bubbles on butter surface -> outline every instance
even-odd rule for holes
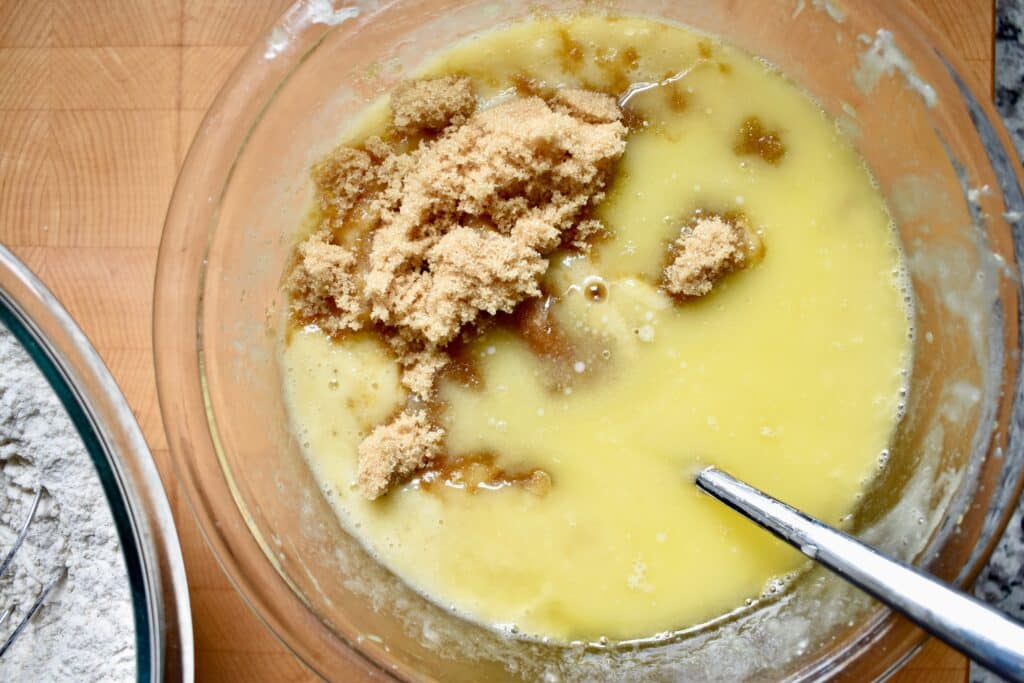
[[[596,275],[592,275],[587,277],[583,280],[582,287],[584,293],[589,300],[595,302],[602,302],[606,300],[608,296],[608,285],[602,277]]]

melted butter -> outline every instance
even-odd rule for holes
[[[416,481],[373,503],[362,499],[353,485],[358,441],[406,400],[395,366],[380,343],[366,335],[332,343],[313,328],[298,329],[283,348],[286,395],[307,458],[343,521],[387,566],[433,600],[489,625],[516,625],[521,633],[564,639],[640,638],[705,622],[759,595],[769,580],[802,567],[802,557],[693,488],[692,476],[702,465],[715,464],[835,525],[853,509],[894,429],[909,351],[909,315],[900,288],[901,261],[884,204],[858,157],[807,95],[749,55],[686,30],[639,19],[579,17],[518,24],[457,45],[427,65],[424,74],[455,72],[470,75],[485,98],[579,84],[627,95],[633,131],[617,177],[599,214],[610,230],[589,259],[563,253],[552,260],[542,318],[496,326],[460,351],[460,366],[440,386],[449,457],[470,467],[456,476],[447,460],[442,486]],[[705,298],[677,305],[656,288],[669,243],[698,210],[743,213],[764,242],[764,257],[756,266],[727,277]],[[737,140],[754,116],[758,123],[752,154],[737,154]],[[551,477],[547,493],[512,483],[539,470]],[[353,140],[380,127],[380,105],[353,132]],[[770,163],[761,156],[757,141],[770,134],[769,150],[785,149]],[[480,466],[511,474],[489,486]],[[571,342],[546,346],[544,329]]]

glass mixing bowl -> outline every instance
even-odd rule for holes
[[[82,440],[102,484],[117,532],[131,588],[135,631],[136,679],[139,683],[190,682],[194,679],[192,625],[185,568],[170,506],[150,452],[129,405],[96,350],[51,292],[14,254],[0,244],[0,326],[6,327],[27,353],[52,388]]]
[[[160,400],[173,456],[201,528],[226,572],[256,612],[297,656],[325,678],[350,678],[358,671],[410,680],[600,679],[635,680],[878,678],[894,670],[920,646],[925,635],[821,569],[812,569],[782,592],[708,626],[690,629],[657,646],[581,644],[561,646],[511,640],[435,606],[378,565],[339,524],[307,469],[285,417],[275,345],[279,286],[296,227],[312,195],[307,167],[334,144],[346,123],[429,54],[459,39],[540,10],[569,10],[581,6],[656,17],[709,32],[766,58],[817,98],[853,139],[888,199],[906,250],[916,307],[915,361],[904,414],[886,466],[856,511],[851,529],[860,537],[949,581],[968,584],[992,550],[1022,485],[1019,244],[1014,238],[1023,205],[1018,162],[991,106],[963,82],[964,67],[916,9],[884,0],[843,4],[821,0],[614,0],[603,2],[481,0],[363,1],[335,8],[326,0],[297,2],[246,55],[206,117],[179,178],[165,228],[157,273],[155,334]]]

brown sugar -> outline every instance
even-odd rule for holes
[[[566,88],[557,91],[552,99],[552,104],[555,109],[587,122],[592,123],[609,123],[622,120],[622,112],[617,103],[606,95],[592,91]]]
[[[311,169],[311,175],[316,186],[322,209],[333,212],[343,219],[355,204],[362,193],[371,175],[372,159],[366,152],[348,147],[341,146]]]
[[[757,116],[746,118],[741,125],[734,146],[734,151],[737,155],[746,156],[759,156],[766,162],[774,165],[778,164],[785,154],[786,148],[782,141],[780,132],[768,130]]]
[[[730,272],[746,266],[760,248],[759,241],[746,227],[744,219],[727,220],[719,216],[699,218],[692,227],[684,227],[679,238],[673,244],[674,258],[664,272],[663,285],[666,291],[672,295],[689,298],[702,296],[710,292],[716,282]]]
[[[439,371],[447,366],[450,361],[449,355],[435,347],[428,347],[418,351],[409,351],[399,354],[399,361],[402,368],[402,382],[405,387],[415,394],[422,396],[427,396],[431,394],[436,377]]]
[[[540,497],[546,495],[553,483],[548,472],[534,468],[518,470],[506,470],[498,465],[495,453],[483,452],[454,458],[441,456],[433,460],[420,475],[420,484],[422,488],[429,490],[439,485],[463,489],[470,493],[475,493],[481,489],[492,490],[509,486],[519,486],[528,492]]]
[[[558,55],[564,71],[571,72],[577,70],[584,60],[585,52],[583,45],[579,42],[572,38],[568,30],[562,29],[558,30],[559,48]]]
[[[423,79],[406,81],[398,85],[391,93],[391,106],[393,114],[393,125],[399,133],[423,131],[439,131],[451,125],[460,125],[465,122],[476,108],[476,101],[470,80],[461,76],[446,76],[434,79]]]
[[[664,88],[668,105],[671,110],[680,113],[686,112],[689,106],[689,98],[685,89],[681,83],[673,81],[668,83],[666,87]]]
[[[359,444],[358,451],[359,456],[357,482],[360,492],[368,499],[375,499],[386,493],[393,485],[425,466],[440,453],[444,435],[443,431],[431,425],[424,410],[411,412],[405,410],[389,422],[378,426]]]
[[[584,223],[587,210],[600,199],[614,162],[623,152],[625,129],[617,122],[594,125],[552,109],[537,97],[513,100],[476,114],[464,125],[421,149],[412,168],[402,179],[398,202],[383,214],[381,227],[374,233],[364,291],[374,320],[433,345],[442,346],[481,314],[508,311],[525,298],[538,295],[537,282],[547,267],[546,255],[559,244],[561,236]]]
[[[602,197],[626,142],[621,110],[611,96],[583,90],[558,91],[548,101],[532,96],[515,98],[479,112],[467,78],[446,77],[405,83],[392,93],[393,128],[420,136],[418,146],[405,152],[375,137],[365,142],[362,149],[341,146],[312,169],[325,225],[298,247],[296,264],[287,283],[294,317],[318,324],[327,334],[338,335],[371,327],[389,343],[402,369],[402,385],[425,399],[432,394],[437,375],[451,360],[446,348],[462,330],[488,316],[511,312],[521,302],[541,295],[540,280],[548,267],[548,256],[559,246],[584,250],[605,227],[590,214]],[[393,450],[378,448],[380,436],[360,451],[360,471],[391,472],[391,484],[409,474]]]
[[[298,261],[288,280],[287,286],[291,293],[290,299],[292,314],[300,320],[316,321],[327,334],[336,335],[348,330],[356,331],[362,328],[366,318],[366,305],[360,293],[357,272],[358,257],[352,249],[330,243],[330,231],[321,229],[297,247]]]

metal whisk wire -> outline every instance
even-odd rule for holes
[[[64,567],[45,585],[18,624],[0,647],[0,658],[7,651],[26,627],[34,615],[38,611],[53,588],[63,579],[66,572]],[[0,578],[4,575],[12,563],[17,552],[26,538],[31,524],[37,512],[42,495],[42,487],[36,491],[28,512],[11,547],[0,564]],[[0,616],[0,627],[4,624],[18,605],[10,605]]]

